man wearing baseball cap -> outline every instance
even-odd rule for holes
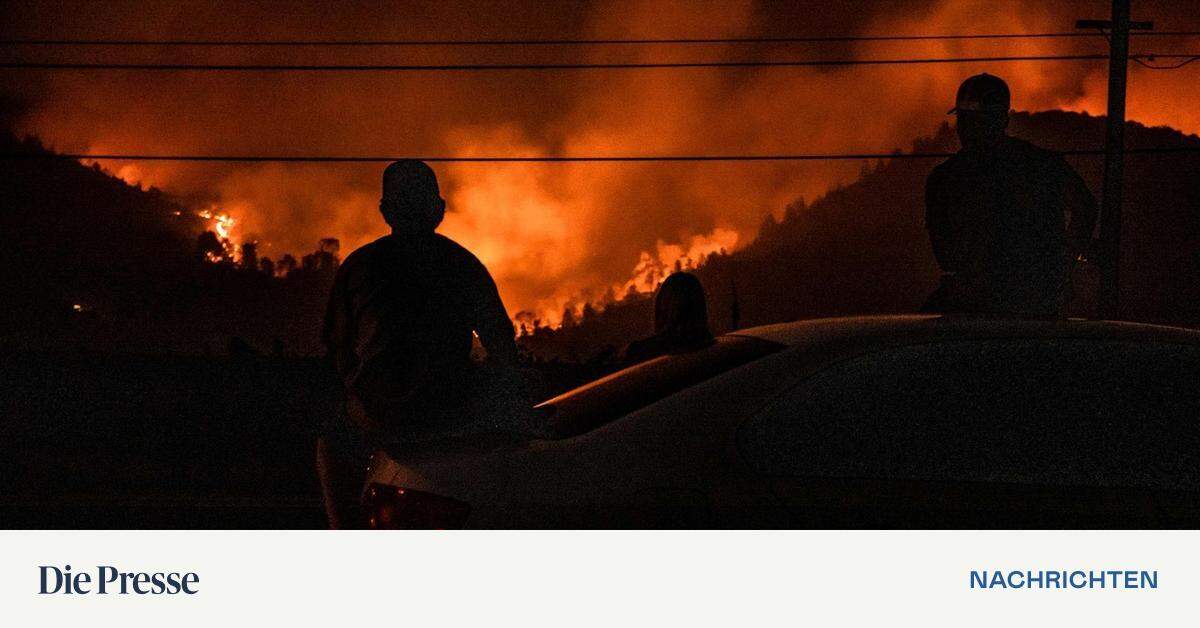
[[[1096,202],[1079,175],[1057,154],[1006,134],[1011,97],[1007,84],[1000,78],[984,73],[969,78],[959,87],[954,108],[947,112],[956,116],[956,129],[961,147],[957,154],[935,167],[926,182],[926,224],[935,256],[943,274],[942,283],[925,304],[926,311],[992,314],[1044,318],[1063,317],[1070,294],[1070,273],[1073,261],[1087,253],[1097,213]]]
[[[328,305],[322,339],[345,390],[345,413],[328,428],[318,446],[318,463],[331,527],[351,527],[362,523],[356,505],[370,448],[383,443],[407,442],[474,430],[503,430],[514,425],[502,423],[499,409],[510,410],[515,423],[525,418],[520,409],[531,407],[520,386],[514,330],[489,271],[472,253],[435,230],[443,220],[446,205],[433,170],[423,162],[405,159],[391,164],[385,169],[379,208],[392,233],[354,251],[338,269]],[[487,352],[487,365],[476,365],[471,357],[474,334]]]

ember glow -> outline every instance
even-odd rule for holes
[[[228,214],[214,208],[196,211],[195,215],[207,221],[207,229],[215,233],[225,253],[221,256],[211,252],[206,253],[207,260],[214,263],[224,261],[237,261],[240,257],[240,244],[235,235],[235,231],[238,221]]]
[[[15,75],[11,89],[29,98],[18,130],[38,134],[58,150],[193,154],[506,155],[738,154],[882,152],[905,148],[943,123],[958,83],[983,70],[1008,79],[1017,110],[1063,109],[1104,114],[1106,63],[957,64],[734,70],[441,73],[230,73],[71,73]],[[678,261],[683,267],[721,249],[731,250],[752,241],[764,215],[854,180],[863,164],[855,162],[435,164],[450,209],[441,231],[470,248],[492,269],[511,313],[556,324],[565,310],[629,291],[649,292]],[[19,35],[150,38],[357,39],[740,37],[798,34],[1024,33],[1071,30],[1077,18],[1104,18],[1110,5],[1104,0],[1065,3],[977,0],[756,3],[748,0],[707,4],[645,0],[503,7],[474,3],[433,2],[397,8],[339,7],[336,12],[278,12],[243,3],[216,3],[206,10],[176,2],[140,3],[120,9],[92,2],[68,11],[11,9],[6,23],[27,25]],[[235,249],[242,239],[273,243],[259,255],[312,252],[321,237],[337,237],[347,252],[387,232],[377,211],[380,164],[228,164],[108,161],[103,166],[125,178],[190,199],[196,211],[212,211],[212,228]],[[827,58],[891,58],[1104,53],[1107,45],[1097,38],[869,42],[814,46],[687,46],[359,49],[220,49],[72,51],[73,58],[195,62],[433,63],[604,62]],[[1128,116],[1139,121],[1200,133],[1198,64],[1171,73],[1131,66]],[[1153,19],[1160,30],[1200,29],[1200,17],[1184,3],[1138,0],[1134,18]],[[1195,39],[1134,39],[1134,52],[1186,52],[1200,48]]]
[[[195,213],[199,216],[207,220],[211,221],[212,230],[223,240],[229,240],[232,236],[232,230],[236,222],[231,216],[211,210],[202,210]]]

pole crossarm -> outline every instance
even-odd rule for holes
[[[1110,33],[1108,39],[1110,44],[1104,178],[1100,220],[1101,255],[1099,260],[1101,276],[1098,304],[1101,318],[1116,319],[1120,317],[1120,265],[1123,189],[1124,132],[1129,53],[1129,38],[1131,29],[1144,31],[1153,29],[1153,22],[1135,22],[1130,19],[1130,0],[1112,0],[1110,20],[1078,20],[1076,28],[1098,30]]]

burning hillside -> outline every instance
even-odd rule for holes
[[[16,74],[6,88],[20,94],[28,107],[16,118],[19,131],[39,134],[60,150],[118,153],[424,155],[442,156],[732,154],[888,152],[940,123],[961,78],[984,70],[1005,77],[1013,88],[1016,110],[1064,109],[1099,114],[1105,109],[1105,63],[994,63],[988,64],[720,70],[446,73],[96,73]],[[779,215],[795,197],[813,198],[856,177],[864,164],[849,162],[436,164],[450,209],[442,231],[471,249],[493,270],[509,310],[520,319],[557,323],[565,310],[652,288],[668,269],[753,241],[764,212]],[[1107,4],[963,1],[826,3],[724,2],[697,12],[692,4],[650,0],[620,5],[530,3],[518,13],[530,38],[735,37],[793,33],[1027,33],[1069,30],[1077,17],[1103,16]],[[303,254],[321,238],[337,237],[347,252],[386,232],[377,210],[380,164],[106,162],[105,167],[138,184],[157,186],[185,199],[192,210],[213,212],[208,225],[231,248],[216,256],[236,260],[242,242],[256,242],[259,255]],[[1107,47],[1097,38],[833,43],[819,46],[752,45],[481,48],[115,49],[22,52],[25,57],[115,58],[159,62],[323,62],[378,63],[619,62],[819,58],[855,59],[1096,53]],[[345,7],[332,14],[279,14],[238,2],[200,12],[166,1],[144,5],[139,22],[115,19],[98,3],[76,12],[26,14],[15,6],[5,24],[82,35],[111,22],[127,37],[296,39],[320,31],[320,38],[488,39],[514,10],[442,2],[411,6],[406,20],[373,8]],[[1200,82],[1135,66],[1131,69],[1129,118],[1200,133]],[[1138,10],[1165,28],[1185,29],[1200,26],[1193,11],[1169,2],[1139,2]],[[1135,39],[1138,52],[1194,49],[1193,41]]]

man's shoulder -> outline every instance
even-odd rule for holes
[[[359,247],[352,252],[343,260],[342,265],[352,265],[367,262],[378,256],[387,246],[388,235],[381,238]]]
[[[472,253],[467,249],[453,240],[439,233],[434,233],[432,241],[433,245],[439,254],[444,257],[455,263],[473,267],[483,268],[482,262]]]
[[[488,272],[479,259],[464,247],[447,237],[436,234],[416,240],[399,238],[394,235],[385,236],[355,250],[340,264],[339,275],[345,278],[366,276],[381,272],[393,273],[400,266],[410,265],[414,268],[423,268],[440,273],[450,273],[446,276],[475,277]]]
[[[992,161],[985,160],[980,162],[978,157],[971,156],[960,151],[934,167],[931,172],[928,179],[930,185],[936,185],[959,176],[971,178],[978,175],[981,163],[990,163],[992,167],[1011,168],[1018,165],[1023,169],[1031,167],[1038,170],[1058,171],[1070,167],[1060,152],[1044,148],[1026,140],[1008,136],[1000,152],[991,157]]]
[[[927,178],[927,186],[936,186],[941,184],[958,172],[961,171],[964,165],[964,160],[962,156],[958,154],[954,154],[945,160],[935,165],[931,170]]]
[[[339,265],[339,274],[343,276],[362,272],[378,265],[392,244],[390,236],[385,236],[358,248],[348,255]]]
[[[961,158],[956,154],[937,164],[932,168],[929,176],[930,178],[943,177],[955,169],[960,166]]]
[[[1008,152],[1021,160],[1041,164],[1056,164],[1065,163],[1060,153],[1037,145],[1031,142],[1010,136],[1007,143]]]

